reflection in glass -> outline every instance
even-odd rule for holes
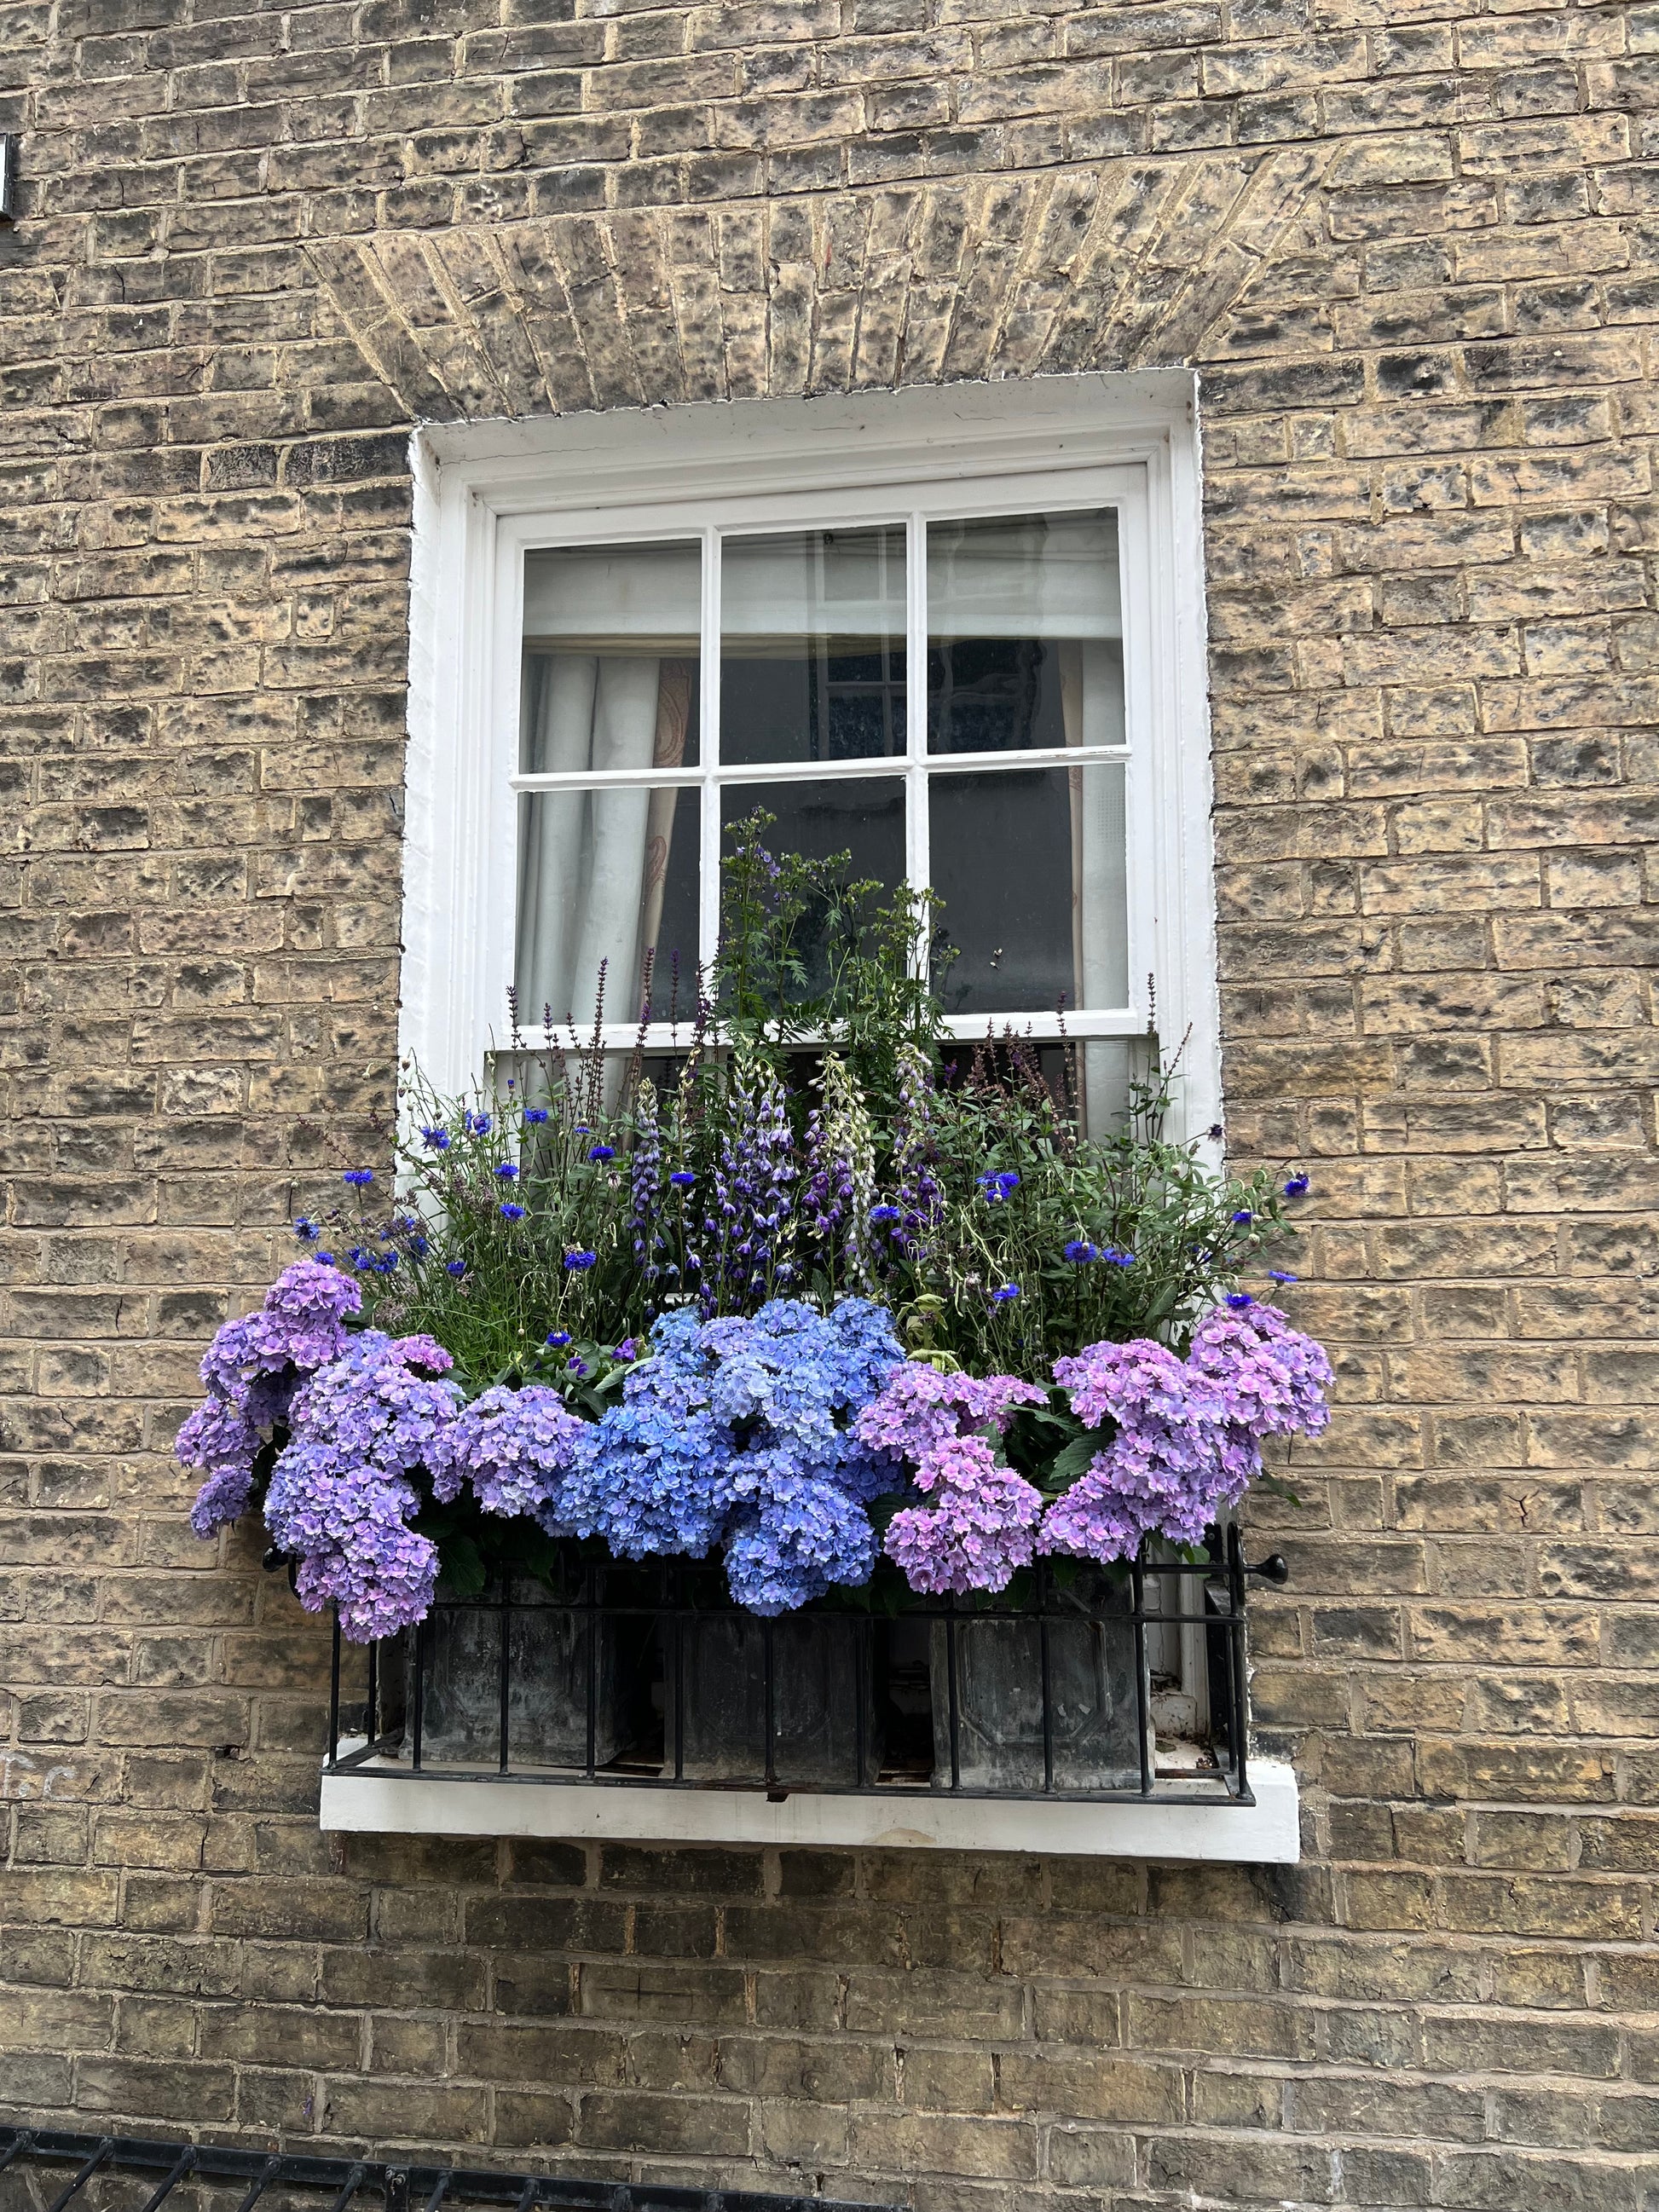
[[[1109,511],[932,523],[927,530],[928,655],[928,746],[935,753],[994,751],[1124,742],[1122,629],[1115,513]]]
[[[776,818],[764,832],[764,846],[775,854],[790,854],[820,861],[848,854],[844,876],[847,880],[874,879],[890,890],[905,880],[904,784],[900,776],[726,786],[722,792],[723,851],[733,846],[732,825],[761,808]],[[809,914],[804,918],[795,942],[805,971],[799,990],[808,998],[823,988],[829,979],[830,939],[826,916]]]
[[[935,944],[957,954],[939,979],[944,1004],[953,1015],[1067,1009],[1113,1010],[1128,1003],[1123,766],[1105,765],[937,775],[930,781],[930,842],[933,885],[945,903]]]
[[[520,763],[526,774],[639,770],[695,764],[698,756],[697,702],[701,580],[701,548],[695,543],[552,550],[526,555]],[[689,883],[689,921],[674,925],[684,959],[696,963],[696,804],[672,789],[526,795],[520,807],[517,981],[526,1022],[551,1005],[556,1019],[591,1011],[599,959],[607,959],[608,1002],[615,1019],[634,1018],[643,951],[658,941],[657,914],[675,883]]]
[[[905,532],[895,528],[816,531],[723,540],[721,553],[721,760],[729,763],[838,760],[898,755],[905,751]]]
[[[683,979],[694,975],[696,959],[699,794],[694,788],[630,787],[523,793],[520,801],[520,880],[516,973],[521,1019],[528,1030],[538,1027],[548,1007],[557,1027],[572,1017],[580,1028],[591,1020],[601,963],[605,964],[607,1020],[630,1024],[640,1012],[645,955],[651,951],[659,973],[653,981],[653,997],[666,1017],[669,964],[678,951]]]

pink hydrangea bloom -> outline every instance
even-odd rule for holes
[[[1329,1364],[1318,1344],[1292,1329],[1279,1309],[1254,1304],[1216,1309],[1200,1324],[1186,1361],[1150,1340],[1096,1344],[1054,1365],[1079,1417],[1093,1428],[1111,1421],[1115,1432],[1066,1494],[1048,1510],[1037,1547],[1106,1561],[1133,1557],[1149,1534],[1196,1546],[1223,1508],[1237,1500],[1259,1470],[1264,1435],[1316,1434],[1329,1419],[1323,1395],[1332,1378]]]
[[[895,1457],[919,1461],[938,1444],[967,1431],[993,1426],[1000,1434],[1019,1403],[1045,1404],[1048,1394],[1042,1389],[1006,1374],[978,1378],[958,1373],[943,1373],[924,1362],[907,1362],[892,1375],[879,1395],[860,1413],[854,1429],[861,1441]]]
[[[464,1480],[469,1481],[483,1508],[496,1515],[533,1516],[551,1528],[561,1523],[556,1504],[563,1478],[575,1462],[576,1449],[592,1425],[569,1411],[557,1390],[530,1384],[519,1390],[497,1385],[463,1408],[447,1435],[444,1465],[434,1474],[434,1496],[446,1502],[458,1495]]]
[[[1043,1503],[1037,1489],[996,1458],[989,1444],[979,1437],[945,1438],[927,1455],[915,1474],[916,1486],[931,1495],[929,1507],[903,1509],[893,1516],[886,1534],[886,1550],[902,1570],[913,1589],[927,1595],[1004,1589],[1018,1567],[1030,1565]]]

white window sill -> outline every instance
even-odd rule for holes
[[[382,1761],[322,1777],[319,1826],[331,1832],[837,1847],[920,1847],[1241,1863],[1295,1863],[1299,1857],[1298,1795],[1294,1771],[1286,1764],[1261,1760],[1249,1769],[1253,1806],[1221,1802],[1196,1784],[1188,1801],[1173,1794],[1153,1802],[1076,1802],[851,1794],[793,1792],[775,1802],[758,1791],[419,1775]]]

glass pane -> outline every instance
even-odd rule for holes
[[[814,762],[899,755],[905,751],[905,533],[901,527],[812,532],[723,540],[721,559],[721,760],[726,763]]]
[[[928,526],[928,745],[933,752],[978,752],[1124,742],[1121,602],[1116,515],[1107,511],[937,523]]]
[[[665,1012],[675,954],[683,978],[681,995],[696,1002],[699,798],[696,789],[642,787],[520,794],[516,975],[521,1024],[533,1031],[550,1006],[556,1027],[573,1018],[580,1029],[592,1021],[601,963],[605,963],[606,1018],[629,1024],[638,1017],[647,953],[655,965],[651,999]]]
[[[903,883],[905,869],[904,782],[901,776],[725,786],[721,793],[723,848],[729,851],[734,842],[732,827],[761,808],[775,818],[763,834],[765,848],[775,855],[793,854],[819,861],[848,855],[842,875],[848,880],[875,879],[889,889]],[[805,969],[799,994],[810,997],[827,984],[829,939],[823,925],[808,915],[795,942]]]
[[[696,763],[701,549],[694,543],[534,551],[526,556],[520,769],[526,773],[690,765]]]
[[[1114,1010],[1127,1004],[1126,860],[1123,766],[1106,765],[934,775],[930,781],[931,881],[945,904],[935,945],[957,956],[939,974],[942,1000],[951,1013],[1048,1012],[1062,1002],[1069,1009]]]

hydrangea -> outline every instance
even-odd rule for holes
[[[890,1522],[885,1546],[915,1590],[927,1595],[1004,1589],[1017,1568],[1031,1564],[1043,1500],[1036,1487],[998,1460],[983,1437],[963,1437],[946,1440],[932,1449],[915,1473],[916,1486],[932,1495],[929,1508],[902,1508]]]
[[[1317,1435],[1330,1420],[1326,1396],[1334,1379],[1325,1350],[1315,1340],[1294,1329],[1281,1310],[1259,1300],[1241,1312],[1213,1309],[1194,1332],[1188,1357],[1190,1365],[1212,1378],[1226,1395],[1228,1419],[1262,1435]]]
[[[1018,1404],[1046,1404],[1047,1391],[1007,1374],[979,1378],[959,1373],[943,1373],[927,1363],[908,1362],[892,1374],[881,1395],[860,1414],[856,1426],[863,1441],[895,1458],[920,1462],[943,1443],[970,1431],[992,1426],[1000,1435]]]
[[[252,1501],[255,1462],[271,1427],[286,1418],[295,1387],[306,1376],[337,1357],[350,1340],[343,1321],[361,1310],[362,1294],[356,1284],[322,1258],[306,1257],[287,1268],[268,1291],[260,1310],[225,1324],[216,1334],[200,1366],[208,1396],[181,1425],[174,1448],[180,1464],[202,1469],[209,1475],[191,1507],[191,1528],[204,1540],[246,1511]]]
[[[888,1485],[883,1455],[857,1431],[855,1418],[902,1360],[888,1314],[869,1300],[850,1299],[826,1317],[795,1300],[771,1300],[754,1317],[704,1321],[694,1308],[672,1309],[653,1325],[647,1355],[629,1371],[617,1404],[580,1440],[557,1502],[558,1517],[577,1534],[601,1536],[613,1554],[630,1558],[684,1552],[700,1557],[723,1542],[732,1596],[758,1613],[796,1608],[836,1583],[866,1580],[874,1558],[874,1536],[863,1505]]]
[[[1111,1421],[1115,1432],[1082,1475],[1046,1515],[1038,1548],[1108,1561],[1133,1556],[1146,1535],[1158,1534],[1196,1546],[1223,1506],[1236,1500],[1261,1467],[1260,1445],[1265,1435],[1316,1434],[1329,1419],[1323,1395],[1332,1379],[1328,1361],[1317,1344],[1292,1329],[1279,1310],[1252,1302],[1243,1310],[1217,1306],[1199,1325],[1187,1360],[1149,1340],[1090,1346],[1074,1358],[1055,1362],[1054,1372],[1080,1419],[1093,1428]]]
[[[466,1480],[485,1510],[500,1516],[528,1516],[556,1534],[561,1523],[555,1507],[562,1480],[574,1462],[577,1447],[590,1425],[569,1412],[559,1393],[544,1386],[529,1385],[519,1389],[496,1385],[463,1408],[447,1431],[444,1465],[434,1478],[434,1493],[441,1502],[453,1499]]]
[[[425,1468],[438,1483],[448,1477],[448,1443],[459,1400],[456,1387],[439,1378],[451,1364],[450,1356],[428,1336],[394,1339],[370,1329],[355,1338],[344,1353],[300,1385],[289,1407],[289,1440],[276,1462],[265,1502],[265,1517],[275,1543],[301,1560],[295,1586],[302,1603],[315,1611],[332,1601],[347,1638],[362,1643],[386,1636],[425,1617],[438,1576],[436,1547],[408,1525],[422,1503],[410,1476]]]

